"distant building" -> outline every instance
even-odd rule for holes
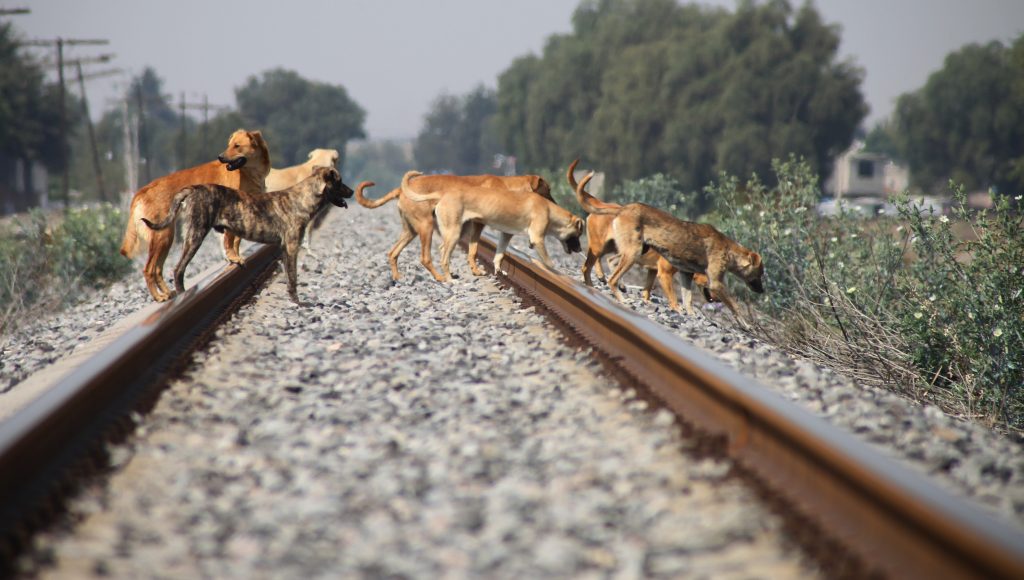
[[[909,183],[909,172],[906,168],[896,164],[886,155],[864,151],[864,142],[856,141],[835,160],[833,172],[824,185],[824,191],[827,196],[819,206],[819,212],[823,215],[832,215],[838,212],[840,206],[858,209],[866,215],[892,214],[896,210],[889,201],[890,196],[907,190]]]
[[[909,182],[909,174],[906,168],[897,165],[885,155],[864,151],[864,142],[856,141],[836,159],[832,174],[826,182],[824,188],[826,193],[838,200],[847,197],[858,197],[862,196],[883,197],[906,190]]]

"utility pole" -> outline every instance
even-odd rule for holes
[[[64,59],[63,51],[65,46],[92,45],[106,45],[110,42],[105,39],[66,39],[60,37],[50,40],[31,40],[21,43],[32,46],[55,46],[57,50],[57,63],[59,83],[58,91],[59,99],[59,118],[60,148],[63,168],[61,192],[65,210],[69,209],[70,204],[69,193],[69,154],[67,144],[67,126],[65,92]]]
[[[141,77],[140,80],[136,85],[136,96],[138,111],[138,129],[139,159],[143,168],[143,178],[145,183],[151,182],[148,152],[147,136],[145,129],[145,108],[142,88]]]
[[[203,119],[201,129],[201,147],[206,144],[207,140],[208,116],[211,108],[220,110],[229,108],[224,106],[210,105],[208,100],[208,96],[204,94],[202,102],[191,103],[186,101],[184,92],[182,92],[179,105],[181,121],[180,132],[180,168],[188,167],[189,162],[187,156],[186,145],[187,141],[186,134],[186,109],[201,110],[203,113]]]
[[[97,186],[97,192],[102,202],[110,202],[104,183],[95,134],[94,126],[90,116],[85,87],[85,80],[122,73],[122,69],[114,69],[92,73],[88,75],[83,75],[82,66],[82,59],[75,61],[82,101],[83,113],[86,120],[91,149],[93,168]]]

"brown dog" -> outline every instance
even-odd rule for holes
[[[604,282],[604,274],[601,263],[602,256],[618,251],[611,237],[611,225],[615,218],[613,215],[589,214],[586,221],[586,227],[588,243],[586,258],[582,270],[584,281],[588,286],[592,286],[591,269],[596,267],[598,277]],[[674,276],[678,271],[671,263],[658,253],[648,247],[636,262],[646,270],[646,277],[641,296],[645,302],[649,302],[653,284],[656,278],[672,309],[682,311],[674,289]],[[701,289],[707,302],[715,302],[707,288],[708,280],[706,274],[682,272],[683,284],[681,288],[686,312],[693,316],[691,283],[696,283]],[[579,158],[570,163],[566,176],[569,183],[583,204],[582,198],[589,198],[591,205],[602,204],[605,208],[621,207],[620,205],[603,202],[595,198],[576,182],[574,174]]]
[[[186,186],[209,183],[222,185],[236,189],[246,194],[264,192],[264,181],[270,169],[269,150],[259,131],[247,131],[240,129],[231,135],[227,148],[215,161],[173,173],[150,182],[136,193],[131,202],[128,221],[120,251],[125,257],[132,258],[138,253],[140,238],[149,242],[149,254],[142,272],[149,291],[156,301],[164,301],[171,297],[172,293],[164,279],[162,268],[174,240],[174,227],[154,232],[143,226],[141,219],[157,220],[168,214],[173,196]],[[225,252],[230,261],[241,263],[242,259],[238,254],[238,243],[234,236],[226,235],[224,241]]]
[[[437,200],[418,202],[410,200],[400,187],[375,200],[367,200],[358,189],[355,197],[359,204],[370,209],[379,207],[398,197],[398,209],[403,230],[399,238],[387,255],[393,279],[399,280],[398,256],[414,238],[419,236],[421,244],[421,264],[439,281],[446,280],[434,267],[431,257],[431,243],[435,225],[433,213]],[[542,178],[536,175],[508,176],[483,175],[467,176],[442,175],[423,175],[416,179],[416,190],[421,193],[455,192],[472,187],[486,187],[511,191],[534,192],[552,201],[549,184]],[[475,244],[468,258],[472,272],[476,275],[483,275],[475,260]],[[478,239],[483,225],[474,222],[471,233],[471,239]]]
[[[734,314],[739,317],[735,302],[726,289],[724,283],[725,272],[731,272],[744,280],[754,292],[763,293],[763,265],[760,255],[744,247],[708,225],[681,220],[661,210],[642,203],[634,203],[623,206],[602,202],[591,196],[581,196],[577,197],[586,212],[593,214],[614,216],[611,236],[620,254],[620,261],[608,282],[617,299],[623,299],[618,287],[620,279],[648,248],[657,251],[676,268],[685,273],[703,273],[708,276],[710,293],[727,305]],[[580,183],[577,191],[582,191],[594,173],[589,173]]]
[[[414,202],[435,201],[434,215],[442,237],[441,258],[444,281],[451,281],[450,257],[465,222],[476,221],[502,232],[497,245],[494,260],[495,272],[499,271],[506,247],[515,233],[528,233],[531,247],[535,248],[545,266],[554,270],[555,267],[546,250],[545,237],[549,235],[558,238],[567,254],[581,251],[579,240],[584,228],[582,220],[549,199],[532,192],[519,192],[483,187],[464,187],[454,191],[427,193],[418,192],[413,178],[422,175],[414,170],[405,174],[402,181],[402,193]],[[482,228],[474,228],[471,233],[469,251],[472,261]]]
[[[185,228],[182,254],[174,273],[175,289],[183,293],[185,269],[210,230],[229,231],[238,237],[261,243],[283,245],[285,252],[285,267],[288,277],[288,292],[293,301],[299,303],[297,292],[297,256],[306,225],[328,202],[340,207],[348,207],[344,199],[353,196],[353,191],[342,182],[339,172],[333,168],[316,168],[310,177],[285,190],[252,194],[245,194],[235,189],[215,184],[188,186],[173,196],[169,213],[158,224],[141,217],[146,226],[157,231],[169,229],[180,212],[184,216]],[[189,202],[182,211],[182,205],[187,199]]]

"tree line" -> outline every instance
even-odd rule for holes
[[[520,169],[556,171],[578,156],[606,173],[610,185],[661,173],[673,178],[684,192],[700,192],[721,174],[771,176],[771,160],[797,156],[806,159],[822,178],[830,173],[833,160],[852,143],[868,110],[861,91],[864,71],[852,61],[839,59],[840,28],[825,22],[811,1],[794,8],[787,0],[741,1],[733,11],[670,0],[583,0],[573,15],[571,33],[550,36],[541,54],[519,57],[499,76],[496,91],[480,87],[466,96],[442,96],[430,108],[416,142],[416,159],[420,169],[468,173],[485,171],[497,153],[516,156]],[[1024,35],[1009,47],[997,42],[968,46],[948,56],[943,69],[933,74],[924,88],[901,96],[892,117],[867,135],[868,147],[908,163],[914,188],[930,191],[944,187],[951,178],[972,188],[989,187],[1008,193],[1024,191]]]

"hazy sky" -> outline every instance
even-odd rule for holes
[[[309,0],[273,1],[161,0],[1,0],[0,8],[30,7],[32,14],[10,17],[27,38],[104,38],[110,41],[109,47],[68,47],[67,57],[114,52],[117,58],[109,65],[90,65],[93,71],[117,66],[134,75],[151,65],[164,81],[165,92],[197,102],[206,94],[212,104],[235,105],[234,92],[248,77],[278,66],[294,70],[307,79],[343,85],[367,113],[366,128],[370,138],[414,137],[432,100],[442,93],[462,94],[480,83],[494,87],[498,76],[516,56],[540,52],[549,34],[569,32],[572,12],[581,0]],[[841,56],[851,58],[866,70],[863,91],[870,107],[868,126],[888,115],[898,94],[921,87],[930,73],[940,68],[945,55],[967,43],[1000,40],[1008,43],[1024,31],[1024,0],[816,0],[826,22],[842,25]],[[87,88],[93,112],[109,108],[126,85],[126,76],[90,80]],[[717,0],[705,3],[734,8],[735,0]]]

